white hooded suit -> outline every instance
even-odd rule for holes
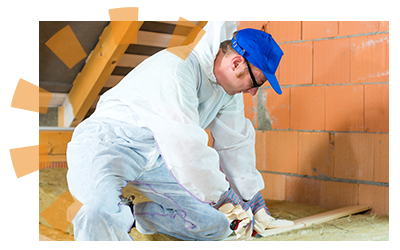
[[[242,94],[229,95],[217,84],[213,71],[213,64],[221,42],[230,39],[236,28],[235,22],[210,22],[204,27],[206,34],[185,61],[170,52],[164,50],[147,59],[133,70],[116,86],[103,95],[94,114],[78,126],[68,149],[68,162],[69,166],[68,181],[72,194],[84,204],[102,204],[108,200],[104,198],[92,200],[86,198],[89,192],[95,192],[99,186],[107,190],[107,185],[111,185],[117,189],[130,182],[144,193],[161,194],[150,184],[153,178],[161,188],[163,180],[159,175],[168,173],[170,182],[175,182],[178,194],[188,202],[189,197],[209,211],[208,207],[220,213],[207,204],[217,202],[222,194],[230,187],[245,200],[250,200],[264,185],[261,175],[255,168],[255,133],[251,122],[244,117]],[[146,225],[159,218],[153,217],[146,222],[141,223],[140,214],[155,214],[136,204],[135,209],[136,228],[143,233],[167,233],[182,239],[204,239],[192,232],[188,234],[170,233],[171,228],[162,230],[153,225]],[[108,156],[103,158],[91,145],[82,146],[88,137],[96,141],[109,142],[113,152],[124,152],[125,147],[135,151],[140,158],[125,153],[120,155],[107,152],[107,145],[103,149]],[[83,220],[85,210],[79,212],[74,220],[75,232],[80,231],[83,239],[94,239],[92,235],[83,233],[87,228]],[[172,200],[177,204],[186,229],[191,228],[205,228],[198,223],[188,222],[191,215],[178,204],[177,197]],[[104,237],[112,239],[127,239],[123,230],[119,233],[109,233]],[[207,146],[208,137],[204,129],[208,127],[211,131],[214,141],[213,148]],[[97,155],[92,158],[102,162],[96,165],[94,160],[83,163],[83,159],[92,154]],[[92,177],[95,171],[97,180],[93,185],[83,183],[93,182],[89,177],[86,168]],[[107,166],[114,165],[117,161],[119,164],[114,173],[107,170]],[[157,197],[150,198],[162,207],[162,200],[157,202]],[[114,191],[109,200],[116,200]],[[120,227],[117,222],[113,231]],[[227,234],[229,230],[223,232],[220,236]],[[115,206],[116,214],[120,213]],[[116,149],[125,145],[124,149]],[[86,185],[93,188],[85,189]],[[126,210],[122,212],[127,217]]]

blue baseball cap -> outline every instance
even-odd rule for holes
[[[255,29],[248,28],[237,31],[236,38],[232,38],[232,48],[252,64],[259,69],[260,69],[276,93],[282,94],[282,92],[275,74],[281,59],[284,53],[272,37],[271,35],[263,31]]]

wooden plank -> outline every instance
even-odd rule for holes
[[[121,58],[117,65],[117,66],[128,67],[134,67],[138,66],[141,62],[150,57],[148,56],[142,55],[128,54],[124,54]]]
[[[153,46],[162,47],[168,47],[169,42],[172,36],[172,34],[167,34],[152,32],[144,31],[140,31],[139,29],[137,38],[137,42],[136,44],[143,45]],[[186,40],[186,36],[175,36],[173,37],[179,41],[182,41],[182,43]],[[132,44],[135,44],[133,41]]]
[[[64,127],[64,106],[59,106],[58,109],[58,127]]]
[[[52,155],[66,155],[67,145],[70,142],[72,137],[73,131],[39,131],[39,144],[42,145],[46,145],[46,152],[42,152],[49,155],[49,157]]]
[[[80,123],[85,116],[91,105],[109,77],[129,45],[130,44],[124,44],[116,45],[114,39],[114,35],[111,27],[114,21],[111,21],[109,26],[107,26],[100,37],[99,41],[90,57],[79,75],[75,80],[73,86],[70,91],[67,98],[63,104],[64,110],[64,126],[67,127],[75,126]],[[121,34],[123,38],[129,34],[135,34],[143,23],[143,20],[137,25],[128,25],[126,29]]]
[[[66,162],[67,160],[66,156],[67,144],[71,141],[73,132],[71,129],[70,131],[64,130],[39,130],[39,145],[46,145],[46,151],[43,152],[39,151],[39,163],[50,162]],[[42,157],[45,155],[47,157]]]
[[[295,223],[302,224],[305,226],[309,226],[313,224],[317,224],[347,216],[349,215],[358,213],[366,211],[372,208],[372,206],[368,205],[357,205],[355,206],[350,206],[341,208],[315,215],[300,219],[294,221]]]
[[[57,107],[61,106],[64,102],[68,95],[69,94],[61,93],[57,93],[43,92],[39,92],[39,100],[46,100],[50,99],[51,100],[47,103],[49,104],[43,102],[39,102],[39,111],[42,113],[47,113],[48,108],[51,107]]]
[[[262,236],[264,237],[278,234],[298,229],[304,228],[310,226],[314,224],[318,224],[350,215],[370,210],[373,207],[369,205],[358,205],[354,206],[350,206],[337,209],[333,210],[307,217],[299,219],[293,221],[295,225],[288,227],[272,229],[267,230]],[[236,241],[235,240],[239,241],[244,240],[244,237],[236,240],[236,236],[231,236],[224,240],[232,241]]]
[[[177,21],[159,21],[159,22],[173,24],[175,25],[179,22]],[[186,26],[188,26],[192,27],[192,25],[188,23],[185,22],[180,25]],[[191,21],[192,23],[197,24],[200,22],[198,21]]]
[[[135,68],[134,67],[130,67],[116,66],[113,71],[112,74],[113,75],[125,76],[131,71]]]
[[[273,229],[269,230],[261,236],[266,236],[273,235],[293,230],[298,229],[309,226],[313,224],[319,224],[353,214],[359,213],[368,210],[372,208],[372,206],[366,205],[359,205],[355,206],[350,206],[329,211],[319,214],[300,219],[294,221],[294,225],[290,227]]]
[[[67,160],[66,154],[62,154],[54,155],[49,154],[47,157],[41,157],[41,155],[39,155],[39,163],[56,162],[66,162]]]
[[[209,22],[207,21],[199,21],[195,23],[198,25],[196,26],[200,26],[198,27],[204,28],[204,26]]]
[[[152,21],[145,21],[140,29],[142,31],[147,31],[161,33],[173,34],[176,25],[162,22]],[[187,35],[191,28],[189,27],[187,27],[187,32],[186,34],[184,33],[181,35]]]
[[[125,76],[114,75],[110,75],[110,77],[109,77],[104,85],[104,87],[113,87],[121,81],[124,77]]]
[[[58,107],[62,105],[66,98],[67,98],[68,94],[64,93],[53,93],[52,97],[49,104],[49,107]]]

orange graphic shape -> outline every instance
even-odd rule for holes
[[[40,169],[48,166],[50,163],[49,156],[48,157],[46,145],[37,145],[33,146],[11,149],[10,148],[10,152],[11,158],[17,178],[21,177],[34,172]],[[48,164],[39,164],[39,162],[48,162]]]
[[[39,86],[36,85],[20,77],[15,88],[10,107],[16,109],[20,109],[32,112],[39,113]]]
[[[45,210],[40,215],[52,226],[56,229],[65,232],[73,219],[78,212],[82,205],[79,201],[72,196],[69,191],[66,191],[55,201]]]
[[[38,86],[39,90],[39,113],[41,113],[46,114],[49,106],[49,104],[52,98],[53,95],[54,94],[46,90],[39,87]]]
[[[62,29],[54,35],[45,43],[70,69],[87,56],[87,55],[69,25]]]
[[[22,79],[20,79],[16,88],[11,105],[11,107],[32,111],[46,114],[51,99],[53,94],[33,84]]]
[[[75,217],[83,205],[82,203],[73,196],[71,195],[73,197],[74,201],[74,203],[70,206],[68,207],[67,212],[67,220],[68,222],[72,222],[72,221]]]
[[[181,17],[180,17],[172,36],[167,47],[167,51],[173,53],[185,61],[192,51],[206,32],[206,31],[199,26]],[[181,34],[184,32],[183,29],[187,29],[188,26],[192,28],[189,34],[185,38]]]
[[[137,7],[123,7],[125,8],[121,8],[109,9],[110,20],[113,21],[138,21],[138,12],[139,8]]]
[[[115,45],[121,45],[125,44],[137,43],[138,19],[138,13],[139,7],[129,7],[125,8],[110,9],[109,14],[111,22],[111,26],[114,38]],[[134,32],[126,32],[129,30],[134,30]]]

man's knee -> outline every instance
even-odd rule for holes
[[[106,214],[101,208],[100,206],[94,205],[90,205],[84,204],[80,209],[79,211],[73,220],[74,224],[83,224],[93,225],[95,222],[97,225],[97,221],[103,221],[100,219],[106,215]]]
[[[219,214],[218,218],[216,218],[215,222],[217,225],[216,233],[213,236],[213,240],[220,240],[224,239],[229,236],[232,232],[232,231],[229,226],[231,225],[223,213],[217,213]]]
[[[128,232],[133,222],[133,218],[129,208],[130,207],[124,206],[124,211],[121,213],[114,213],[113,211],[109,211],[105,210],[102,206],[92,204],[90,205],[84,204],[81,208],[78,213],[72,221],[74,225],[74,232],[75,240],[131,240],[131,239],[127,232]]]
[[[212,216],[209,217],[208,220],[204,220],[203,222],[192,229],[193,233],[197,235],[198,239],[203,240],[220,240],[224,239],[229,236],[232,232],[229,227],[229,222],[226,218],[224,214],[218,211],[214,211]]]

